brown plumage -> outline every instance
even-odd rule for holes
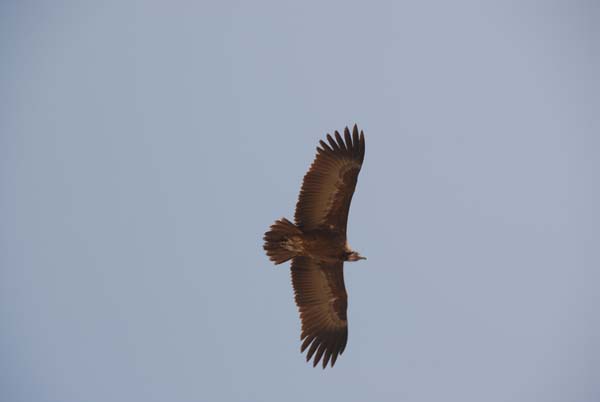
[[[327,133],[328,143],[321,141],[314,161],[304,178],[295,213],[295,224],[284,218],[275,222],[264,236],[266,253],[276,265],[292,259],[291,270],[293,288],[302,323],[301,352],[307,351],[307,362],[314,356],[313,367],[321,360],[324,369],[330,361],[332,367],[346,347],[348,333],[347,320],[347,296],[344,284],[343,269],[344,261],[355,261],[365,258],[349,248],[346,239],[346,228],[350,205],[364,157],[365,149],[364,135],[355,124],[352,133],[346,127],[343,138],[336,130],[333,137]]]

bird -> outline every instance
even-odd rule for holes
[[[344,352],[348,337],[347,308],[347,294],[344,282],[344,263],[367,259],[350,248],[347,239],[347,221],[351,202],[365,155],[364,132],[354,125],[352,132],[346,126],[343,138],[337,130],[334,135],[326,134],[327,142],[320,140],[316,156],[303,180],[295,210],[294,223],[285,218],[277,219],[264,235],[264,250],[271,261],[277,266],[291,259],[291,280],[301,321],[301,353],[307,350],[306,361],[313,359],[313,368],[322,360],[322,368],[326,369],[328,362],[333,367],[339,355]]]

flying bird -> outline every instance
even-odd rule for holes
[[[346,236],[347,223],[350,205],[365,154],[364,134],[354,125],[352,135],[346,126],[343,138],[336,130],[333,137],[327,133],[327,143],[321,140],[316,157],[305,176],[296,206],[294,224],[285,218],[276,221],[264,235],[264,251],[276,265],[291,260],[291,279],[302,324],[301,341],[301,353],[308,349],[306,360],[310,361],[314,355],[313,368],[321,361],[324,369],[330,361],[332,368],[346,347],[348,334],[347,313],[347,295],[344,283],[343,266],[345,261],[357,261],[365,258],[349,247]]]

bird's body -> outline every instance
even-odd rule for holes
[[[317,229],[304,232],[300,235],[292,238],[294,245],[298,245],[299,253],[297,254],[308,257],[324,262],[334,262],[340,260],[345,260],[345,256],[347,251],[345,247],[346,240],[344,234],[335,231],[324,229]]]
[[[322,141],[315,160],[305,176],[296,208],[295,224],[284,218],[276,221],[265,235],[264,250],[276,265],[292,259],[292,282],[302,322],[302,351],[308,348],[307,361],[314,355],[314,366],[323,358],[323,369],[331,359],[331,366],[345,349],[347,339],[347,296],[344,283],[343,266],[344,261],[356,261],[365,258],[349,248],[346,236],[346,226],[350,204],[364,156],[365,148],[364,135],[355,125],[352,134],[346,127],[343,138],[336,130],[335,139],[327,134],[328,144]]]

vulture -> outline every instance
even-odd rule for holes
[[[264,249],[269,259],[277,265],[291,260],[291,279],[302,325],[301,338],[301,353],[308,349],[306,357],[307,362],[313,358],[313,368],[322,360],[323,370],[330,361],[332,367],[345,349],[348,336],[347,311],[347,295],[344,283],[343,266],[345,261],[355,261],[367,259],[349,247],[346,236],[347,222],[351,201],[365,154],[364,134],[354,125],[352,134],[346,126],[343,137],[336,130],[333,136],[327,134],[327,143],[321,140],[314,160],[304,178],[295,210],[294,223],[284,218],[276,221],[264,235]]]

